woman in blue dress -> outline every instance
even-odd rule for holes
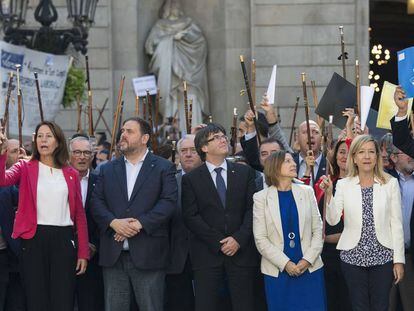
[[[326,310],[326,303],[324,283],[323,266],[320,256],[323,247],[322,232],[322,224],[315,196],[311,187],[293,182],[296,175],[296,165],[291,155],[284,151],[278,151],[269,156],[264,165],[264,171],[266,182],[270,187],[254,194],[253,227],[254,236],[257,248],[262,255],[261,264],[261,270],[264,275],[266,296],[269,311],[281,310],[286,311],[321,311]]]

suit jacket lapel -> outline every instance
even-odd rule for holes
[[[292,191],[296,205],[298,214],[299,228],[300,235],[302,238],[303,234],[304,227],[305,223],[306,213],[305,207],[306,209],[308,207],[303,198],[303,192],[297,185],[293,184],[292,185]],[[306,204],[306,208],[304,205]]]
[[[96,181],[96,175],[92,174],[91,170],[89,173],[88,184],[87,190],[87,194],[85,202],[85,209],[87,209],[89,204],[88,203],[90,199],[92,192],[93,189],[95,185]]]
[[[138,192],[141,187],[147,179],[150,173],[155,165],[154,163],[156,159],[152,154],[151,152],[148,152],[145,158],[137,178],[129,201],[132,202],[134,198]]]
[[[214,196],[217,203],[221,208],[224,208],[223,204],[222,204],[216,188],[206,164],[205,163],[201,166],[200,173],[200,180],[203,180],[202,184],[205,185],[206,189],[206,193],[210,193]]]
[[[283,241],[284,239],[283,231],[280,213],[280,210],[277,187],[272,186],[268,188],[267,197],[267,202],[266,207],[269,209],[271,217],[277,230]]]
[[[39,163],[38,161],[30,160],[32,161],[28,161],[27,167],[28,171],[29,181],[31,189],[33,200],[35,202],[37,202],[37,188],[39,169]]]
[[[116,176],[118,180],[118,184],[120,187],[121,192],[124,197],[125,200],[128,201],[127,183],[126,178],[126,174],[125,159],[123,156],[118,159],[114,160],[114,171]]]

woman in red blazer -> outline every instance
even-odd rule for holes
[[[29,311],[73,311],[73,302],[75,283],[75,274],[84,274],[89,256],[87,227],[85,213],[82,205],[80,183],[77,171],[68,165],[68,151],[63,131],[53,122],[43,121],[36,127],[32,158],[28,161],[21,160],[8,170],[5,171],[7,139],[0,133],[0,186],[19,185],[19,200],[12,238],[21,238],[22,243],[21,256],[20,260]]]

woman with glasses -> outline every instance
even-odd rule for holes
[[[29,311],[45,311],[50,310],[73,311],[73,301],[75,285],[75,276],[85,272],[89,255],[88,244],[88,236],[85,213],[82,205],[80,184],[77,171],[68,165],[68,151],[63,131],[54,122],[44,121],[37,125],[34,140],[33,154],[29,161],[21,160],[9,169],[5,171],[7,140],[5,136],[0,133],[0,186],[19,185],[19,200],[12,237],[21,239],[21,255],[20,260],[27,300],[27,307]]]
[[[326,177],[321,187],[326,188],[326,193],[328,197],[327,220],[330,225],[336,225],[344,214],[344,229],[337,245],[340,252],[341,265],[349,291],[353,311],[373,311],[388,310],[390,288],[393,281],[397,284],[403,278],[405,261],[400,192],[397,180],[384,172],[380,148],[377,142],[370,135],[361,135],[354,139],[350,147],[347,162],[347,177],[337,181],[335,196],[332,198],[333,186],[331,179]]]
[[[253,231],[257,249],[262,256],[261,263],[261,270],[264,275],[267,305],[269,311],[283,310],[288,311],[322,311],[326,309],[323,268],[323,264],[320,256],[323,244],[322,235],[322,225],[317,203],[312,188],[305,185],[293,183],[293,179],[297,177],[296,164],[292,156],[285,151],[276,151],[265,160],[264,171],[266,182],[270,187],[254,194],[253,223]]]

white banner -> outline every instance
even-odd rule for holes
[[[22,91],[23,103],[23,135],[27,136],[31,136],[40,120],[40,115],[36,87],[35,83],[34,72],[38,73],[43,110],[45,120],[54,120],[58,112],[62,107],[62,102],[70,59],[69,56],[54,55],[36,51],[20,46],[13,45],[0,41],[1,62],[0,73],[2,84],[0,95],[0,117],[3,117],[5,106],[5,100],[8,87],[9,72],[13,70],[14,74],[13,84],[14,88],[11,95],[11,99],[9,109],[9,133],[13,135],[18,135],[17,100],[17,95],[16,64],[21,64],[20,75],[20,83]]]

